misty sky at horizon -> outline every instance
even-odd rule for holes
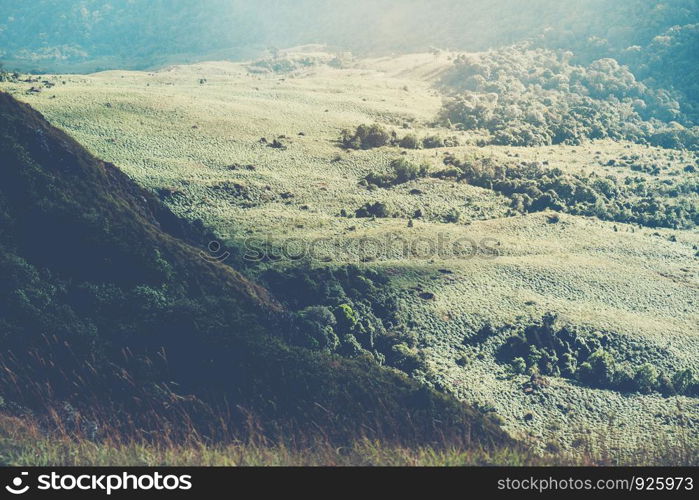
[[[587,0],[570,4],[554,0],[359,0],[353,2],[312,0],[77,0],[37,0],[30,2],[0,0],[0,61],[21,61],[38,67],[90,61],[112,67],[155,67],[171,58],[184,61],[216,56],[232,59],[260,56],[268,47],[284,48],[306,44],[325,44],[336,50],[347,50],[360,54],[383,54],[424,51],[432,48],[479,51],[545,36],[556,46],[576,45],[587,40],[605,40],[615,47],[647,44],[658,32],[658,28],[698,22],[699,2],[691,0],[648,1],[644,0]]]

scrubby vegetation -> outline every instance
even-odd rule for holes
[[[399,142],[399,147],[406,149],[420,149],[422,146],[422,142],[416,135],[411,133],[412,134],[406,134]]]
[[[696,435],[699,398],[685,396],[695,382],[697,341],[694,334],[697,168],[696,153],[607,140],[587,141],[588,128],[579,130],[582,146],[471,147],[492,143],[492,132],[484,129],[453,130],[458,124],[436,121],[441,89],[431,86],[450,69],[455,53],[435,51],[336,64],[316,46],[275,53],[257,65],[222,61],[226,53],[215,54],[217,61],[148,71],[23,78],[0,86],[42,111],[49,120],[113,163],[192,224],[163,213],[155,218],[169,237],[191,242],[195,246],[183,252],[214,267],[208,273],[179,256],[170,246],[150,243],[148,249],[123,236],[123,218],[105,220],[104,213],[120,213],[111,203],[122,200],[109,176],[109,197],[95,196],[108,210],[96,210],[91,197],[69,191],[72,181],[24,199],[47,199],[50,225],[40,225],[41,216],[22,219],[56,243],[25,235],[7,255],[24,260],[38,279],[29,284],[8,263],[11,285],[2,295],[43,330],[68,338],[79,359],[85,351],[96,371],[84,365],[64,376],[47,376],[46,365],[72,362],[71,354],[51,339],[35,341],[38,362],[4,357],[4,365],[23,384],[11,401],[46,401],[47,381],[56,385],[53,408],[72,421],[106,396],[128,403],[99,410],[122,423],[131,412],[144,417],[140,435],[150,435],[150,444],[136,441],[132,445],[156,455],[160,435],[142,431],[181,427],[191,416],[216,459],[227,460],[207,424],[220,422],[220,408],[209,407],[223,397],[254,412],[259,421],[233,410],[224,417],[240,424],[244,420],[272,429],[268,434],[299,436],[286,430],[287,417],[336,429],[331,440],[354,446],[357,426],[383,428],[375,433],[382,449],[392,449],[389,437],[434,436],[432,423],[459,412],[420,384],[454,395],[478,409],[472,418],[479,423],[482,412],[503,420],[517,436],[532,436],[531,448],[555,454],[558,464],[570,455],[599,457],[594,463],[641,463],[634,440],[653,449],[660,464],[664,438],[679,443]],[[524,355],[499,364],[494,357],[509,331],[476,335],[480,324],[523,323],[552,309],[572,323],[590,325],[573,329],[584,339],[601,330],[610,339],[602,348],[635,384],[632,392],[591,390],[600,386],[597,376],[577,378],[608,356],[576,358],[576,373],[566,381],[535,371]],[[589,32],[602,33],[612,46],[590,49],[599,42],[572,30],[568,39],[577,44],[564,69],[582,68],[588,78],[596,60],[614,58],[652,93],[662,87],[681,110],[674,126],[661,115],[644,121],[667,125],[669,144],[680,149],[692,118],[686,94],[621,56],[631,39],[645,55],[649,39],[666,29],[668,19],[683,21],[678,12],[659,11],[653,15],[638,1],[597,6],[606,12],[636,9],[629,23],[644,23],[643,34],[625,32],[619,19],[607,34],[603,23]],[[260,316],[230,296],[235,293],[218,281],[227,266],[242,271],[249,277],[236,282],[264,293],[255,283],[268,279]],[[59,236],[67,225],[51,213],[78,223],[73,233],[92,235],[86,247],[97,247],[95,254],[74,249]],[[91,450],[105,443],[100,438],[118,423],[83,414]],[[367,239],[396,238],[400,247],[371,255],[356,248]],[[287,257],[280,248],[318,242],[319,253],[308,258]],[[238,252],[244,241],[264,241],[260,260],[246,260]],[[493,258],[470,258],[469,242],[492,241]],[[87,263],[85,275],[73,276],[76,267],[45,248],[54,247]],[[76,200],[75,210],[55,210],[54,190]],[[468,242],[446,252],[426,250],[441,238]],[[337,148],[338,131],[352,123],[348,151]],[[548,35],[519,50],[557,46]],[[292,62],[319,55],[328,64],[312,67]],[[5,219],[13,222],[21,196],[13,197]],[[109,364],[122,358],[122,342],[133,345],[128,362]],[[529,28],[509,30],[507,43],[518,41]],[[246,336],[246,317],[251,324],[270,324]],[[108,271],[127,259],[133,272]],[[230,451],[237,461],[258,448]],[[135,212],[149,217],[136,191]],[[81,453],[69,444],[48,453]],[[74,373],[90,386],[75,391]],[[296,288],[313,299],[297,304]],[[245,430],[225,430],[245,443]],[[614,106],[616,97],[588,97]],[[266,14],[265,30],[282,5]],[[130,401],[132,396],[153,404],[153,409]],[[462,16],[459,35],[474,18]],[[630,224],[605,224],[584,215]],[[371,22],[385,14],[373,5]],[[146,192],[147,206],[162,206]],[[283,453],[276,439],[268,453]],[[665,463],[687,463],[668,454]],[[406,382],[395,369],[408,374],[416,383]],[[167,453],[194,453],[177,446]],[[21,322],[7,321],[22,335]],[[135,384],[118,378],[126,371]],[[303,443],[298,452],[315,453]],[[390,414],[411,416],[396,422]],[[94,33],[95,48],[104,32]]]
[[[651,180],[643,176],[629,176],[622,178],[612,175],[605,176],[568,173],[556,168],[549,168],[538,162],[513,163],[509,162],[500,163],[488,157],[473,157],[460,160],[448,155],[444,160],[446,169],[435,172],[434,176],[462,180],[476,186],[494,190],[507,196],[512,200],[512,209],[522,213],[552,210],[581,215],[595,216],[605,220],[638,224],[651,227],[692,228],[699,224],[699,177],[687,170],[685,175],[673,179]],[[642,170],[646,168],[641,161],[635,162],[630,158],[630,170]],[[657,175],[660,171],[650,166],[650,173]]]
[[[299,70],[311,68],[327,62],[326,60],[315,57],[282,57],[278,56],[266,59],[262,59],[254,62],[249,65],[249,71],[255,74],[268,72],[282,74],[288,74]]]
[[[363,205],[355,211],[355,216],[359,218],[384,218],[391,217],[392,213],[390,207],[387,203],[379,201],[374,202],[368,202]]]
[[[427,176],[430,166],[426,163],[418,164],[405,158],[398,158],[390,162],[390,172],[385,174],[380,174],[372,172],[365,177],[365,181],[370,185],[386,188],[411,181],[423,177]]]
[[[341,131],[340,140],[340,144],[347,149],[371,149],[386,146],[398,146],[405,149],[429,149],[458,146],[459,142],[458,138],[454,136],[444,138],[439,135],[428,135],[421,139],[413,133],[408,133],[402,138],[398,140],[398,134],[394,131],[389,132],[384,126],[377,124],[367,125],[362,123],[353,131],[345,129]]]
[[[270,439],[293,435],[313,420],[319,433],[335,443],[348,442],[363,436],[401,443],[427,443],[453,433],[488,447],[511,442],[491,418],[359,355],[375,341],[380,322],[357,300],[331,304],[330,310],[310,309],[299,315],[298,328],[308,328],[307,337],[332,347],[331,325],[349,359],[288,345],[283,338],[292,338],[283,309],[267,290],[199,250],[204,232],[177,218],[152,195],[135,184],[114,166],[96,159],[62,131],[50,126],[39,113],[0,92],[0,149],[4,158],[0,171],[0,312],[2,352],[0,356],[0,396],[9,412],[50,420],[56,416],[71,423],[72,429],[99,438],[108,426],[116,432],[136,432],[156,440],[165,431],[181,438],[198,433],[212,439],[245,435],[252,414]],[[360,287],[365,281],[352,273],[352,283]]]
[[[18,78],[20,76],[16,73],[10,73],[4,69],[4,65],[0,62],[0,82],[9,82],[16,81]]]
[[[622,139],[672,148],[699,149],[699,127],[695,127],[672,92],[647,86],[637,81],[633,73],[613,59],[599,59],[586,66],[571,64],[572,54],[541,49],[535,50],[513,47],[476,56],[461,56],[455,63],[454,68],[444,80],[445,85],[455,89],[455,95],[445,103],[441,119],[465,130],[482,130],[486,136],[484,143],[519,146],[537,146],[555,144],[578,144],[589,139]]]
[[[558,326],[554,315],[547,315],[538,323],[529,326],[507,339],[500,351],[501,359],[510,363],[514,373],[569,378],[587,386],[624,392],[636,392],[644,394],[659,392],[666,396],[681,395],[699,397],[699,380],[690,367],[670,372],[658,367],[657,360],[667,357],[648,349],[618,345],[610,335],[597,332],[586,333],[568,326]]]
[[[346,130],[342,130],[340,141],[345,148],[352,149],[370,149],[385,146],[391,143],[394,138],[383,126],[377,124],[369,125],[362,124],[353,132]]]
[[[397,301],[387,287],[388,279],[374,271],[350,266],[339,269],[322,268],[290,271],[268,271],[263,279],[294,313],[293,323],[295,327],[288,338],[291,343],[313,349],[339,353],[349,357],[369,356],[378,363],[396,367],[409,372],[424,365],[418,350],[416,337],[401,318]]]

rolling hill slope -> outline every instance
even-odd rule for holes
[[[299,260],[249,262],[238,269],[258,280],[267,270],[294,269],[303,274],[305,266],[333,269],[353,265],[385,279],[384,291],[395,298],[389,334],[407,337],[401,352],[421,362],[407,370],[414,378],[501,415],[510,431],[536,437],[539,445],[607,447],[593,436],[611,431],[618,450],[634,449],[638,437],[661,428],[663,437],[674,438],[685,421],[691,434],[696,427],[699,405],[697,398],[619,392],[585,386],[566,378],[553,377],[550,385],[533,395],[522,390],[529,376],[516,374],[495,355],[509,333],[479,337],[483,325],[526,327],[555,312],[565,324],[611,338],[621,357],[639,366],[651,359],[668,374],[697,366],[697,253],[699,235],[695,229],[638,226],[599,216],[553,212],[513,213],[511,199],[500,191],[445,175],[445,158],[486,158],[494,165],[537,165],[564,175],[639,187],[637,196],[624,201],[641,206],[649,190],[664,187],[659,199],[673,201],[672,187],[695,182],[696,153],[607,140],[537,147],[477,146],[478,133],[435,125],[442,101],[434,82],[452,62],[446,52],[438,57],[426,54],[358,61],[343,69],[320,63],[288,71],[260,70],[259,65],[213,62],[168,68],[152,73],[120,71],[68,76],[46,75],[51,86],[38,93],[28,92],[35,83],[7,83],[4,88],[42,111],[52,123],[66,130],[98,156],[116,164],[185,220],[204,222],[229,249],[241,249],[249,240],[267,242],[275,250],[290,242],[315,251],[315,255]],[[343,150],[337,142],[342,130],[376,122],[399,135],[455,137],[460,144],[418,150],[389,146],[365,150]],[[468,251],[437,254],[418,249],[406,253],[400,243],[431,244],[441,239],[452,242],[460,238],[496,246],[497,258],[474,258]],[[398,157],[429,166],[427,176],[384,187],[366,185],[369,174],[387,175]],[[390,206],[390,217],[356,217],[356,210],[376,201]],[[383,245],[379,252],[363,255],[360,243],[369,240]],[[389,364],[395,360],[390,346],[382,352]],[[696,193],[680,194],[696,206]],[[242,253],[233,252],[230,262],[241,260]],[[268,146],[277,138],[284,148]],[[307,52],[284,56],[306,58]]]
[[[65,425],[83,426],[92,421],[97,436],[103,424],[132,431],[169,429],[175,436],[197,431],[215,436],[249,429],[250,420],[277,438],[282,431],[305,431],[295,435],[299,440],[320,435],[335,441],[371,436],[401,442],[432,442],[446,437],[486,445],[512,443],[489,417],[366,360],[345,360],[286,346],[278,338],[284,318],[283,308],[263,289],[224,264],[202,258],[195,244],[205,233],[177,218],[149,193],[136,185],[113,165],[98,160],[65,133],[48,124],[40,114],[6,94],[0,92],[0,275],[0,339],[2,343],[0,389],[3,409],[8,412],[63,415]]]

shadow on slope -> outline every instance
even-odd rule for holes
[[[116,168],[93,157],[65,133],[49,125],[38,112],[0,92],[0,306],[0,365],[0,395],[12,411],[57,416],[83,430],[93,424],[96,437],[100,426],[186,434],[196,432],[215,438],[249,429],[250,415],[272,437],[294,430],[305,436],[316,435],[338,442],[365,436],[405,443],[436,443],[445,439],[487,446],[512,443],[494,422],[478,412],[365,359],[349,360],[289,347],[277,338],[286,312],[267,292],[228,266],[202,259],[198,249],[185,241],[197,235],[148,193],[141,189]]]

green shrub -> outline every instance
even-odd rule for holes
[[[402,343],[394,346],[393,349],[394,360],[394,365],[407,372],[410,372],[416,369],[424,367],[424,360],[417,349],[408,347],[407,345]]]
[[[357,340],[355,336],[351,334],[347,334],[342,337],[340,349],[340,353],[345,356],[351,358],[358,357],[364,352],[361,345]]]
[[[614,380],[615,368],[615,361],[613,356],[608,352],[602,349],[598,349],[587,359],[587,363],[590,365],[592,372],[588,375],[592,377],[584,381],[591,385],[603,388],[611,386]]]
[[[371,149],[387,145],[391,141],[392,135],[382,126],[377,124],[367,125],[363,124],[358,126],[354,133],[344,130],[341,132],[341,141],[344,147],[351,149]]]
[[[445,223],[458,223],[461,219],[461,213],[458,209],[454,208],[452,208],[445,214],[443,218]]]
[[[656,391],[658,388],[658,379],[659,375],[657,370],[651,363],[646,363],[639,367],[634,378],[635,389],[639,392],[646,394]]]
[[[527,364],[523,358],[519,357],[518,357],[514,359],[513,360],[511,364],[512,371],[517,374],[525,374],[527,370]]]
[[[355,149],[357,150],[362,149],[362,143],[361,139],[357,134],[345,129],[341,132],[341,136],[340,140],[343,146],[348,149]]]
[[[335,316],[329,308],[324,306],[310,306],[298,312],[298,320],[297,329],[299,335],[295,343],[311,349],[326,349],[332,352],[336,350],[339,344],[339,340],[335,332],[334,327],[337,323]]]
[[[386,188],[390,187],[396,183],[396,178],[393,173],[381,174],[375,172],[371,172],[364,178],[369,186],[375,186],[379,187]]]
[[[390,211],[388,205],[385,203],[376,201],[378,202],[369,202],[357,209],[355,215],[359,218],[371,218],[369,217],[385,218],[390,217]]]
[[[397,182],[405,182],[416,179],[420,177],[426,177],[429,167],[428,165],[424,163],[418,166],[417,164],[403,158],[392,161],[391,166],[394,170]]]
[[[434,135],[423,138],[422,142],[422,146],[426,149],[439,148],[445,147],[445,143],[444,139],[439,136]]]
[[[422,143],[419,139],[415,134],[409,134],[404,136],[399,143],[399,147],[407,149],[419,149],[422,147]]]
[[[686,369],[677,372],[672,378],[672,383],[677,393],[682,394],[688,394],[691,388],[692,389],[696,382],[694,375],[691,369]]]
[[[353,330],[357,325],[359,321],[359,318],[357,314],[349,304],[342,304],[335,309],[334,314],[340,331],[349,332]]]
[[[461,354],[456,360],[456,364],[461,367],[465,367],[468,364],[469,358],[466,354]]]
[[[674,386],[670,377],[664,373],[661,373],[657,378],[657,389],[663,396],[667,397],[672,396],[677,394],[676,390]]]
[[[565,377],[574,378],[577,371],[577,360],[574,354],[569,352],[565,352],[562,356],[561,374]]]
[[[379,174],[372,172],[365,177],[365,179],[369,185],[373,185],[385,188],[411,181],[427,175],[430,166],[424,163],[419,165],[405,158],[399,158],[394,160],[390,164],[391,172],[386,174]]]

